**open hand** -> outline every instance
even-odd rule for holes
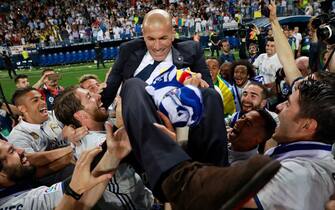
[[[275,0],[270,0],[270,4],[268,6],[269,12],[270,10],[269,21],[272,22],[277,19],[276,11],[276,7]]]
[[[107,149],[108,151],[111,155],[119,160],[123,159],[126,156],[130,153],[131,149],[131,147],[128,135],[124,127],[119,128],[116,132],[113,132],[113,129],[111,124],[107,122],[105,123],[105,127],[107,134]]]
[[[81,155],[79,159],[76,164],[70,184],[70,188],[74,190],[76,193],[81,194],[89,190],[98,184],[111,178],[112,178],[112,174],[107,174],[101,175],[97,177],[92,175],[91,171],[90,170],[90,166],[93,159],[100,151],[101,153],[101,147],[97,147],[90,150],[84,151]]]
[[[65,126],[62,131],[63,138],[68,140],[72,143],[77,146],[80,145],[80,140],[89,133],[87,127],[83,126],[75,129],[74,127],[70,125],[71,126]]]

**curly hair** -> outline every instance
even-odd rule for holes
[[[230,70],[231,68],[231,75],[234,75],[234,73],[236,66],[241,65],[246,66],[247,68],[247,73],[250,79],[251,78],[256,76],[256,71],[255,73],[254,66],[247,60],[240,60],[238,61],[234,61],[231,65]]]

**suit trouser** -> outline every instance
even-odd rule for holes
[[[144,170],[148,179],[150,186],[155,194],[159,198],[161,183],[168,174],[170,170],[184,161],[191,159],[180,146],[171,139],[164,133],[155,127],[153,123],[157,122],[162,123],[157,113],[157,109],[150,95],[146,93],[145,89],[146,83],[137,78],[133,78],[126,81],[123,86],[121,91],[122,105],[122,113],[125,126],[128,133],[132,148],[135,156]],[[207,162],[219,165],[227,164],[227,145],[225,127],[223,116],[222,102],[220,97],[213,89],[204,89],[202,91],[205,107],[204,116],[200,124],[195,127],[190,129],[188,147],[188,152],[191,156],[193,160],[197,160],[203,162]],[[222,113],[221,117],[216,117]],[[216,103],[220,106],[215,107]],[[205,103],[213,103],[211,105]]]
[[[214,56],[214,52],[216,52],[216,55],[218,59],[219,57],[219,47],[217,46],[212,46],[210,47],[211,53],[212,58]]]
[[[99,64],[102,64],[105,69],[104,59],[103,56],[97,56],[97,68],[99,68]]]

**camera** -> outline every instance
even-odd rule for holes
[[[276,77],[276,81],[280,81],[285,79],[286,76],[284,71],[283,68],[279,68],[276,72],[275,79]]]
[[[238,32],[238,36],[241,38],[246,38],[247,34],[247,32],[248,26],[247,26],[243,24],[239,24],[238,27],[239,28]]]
[[[314,18],[311,22],[311,26],[315,29],[317,30],[317,35],[318,39],[330,45],[331,45],[335,44],[335,14],[333,13],[329,14],[322,14]]]
[[[250,30],[256,26],[252,24],[239,24],[238,27],[239,28],[238,32],[238,36],[241,38],[246,38],[247,34],[251,31]]]

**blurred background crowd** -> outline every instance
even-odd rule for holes
[[[143,18],[146,12],[153,8],[160,8],[168,10],[173,16],[173,24],[177,31],[179,36],[191,37],[196,33],[203,35],[207,35],[213,30],[219,32],[248,20],[261,17],[260,8],[261,1],[257,0],[218,0],[210,1],[206,0],[194,1],[189,0],[151,1],[99,0],[95,1],[91,0],[82,0],[70,1],[62,0],[58,1],[42,0],[29,0],[25,1],[8,1],[1,7],[5,13],[7,9],[10,15],[0,15],[0,44],[8,46],[19,45],[24,45],[28,43],[38,43],[42,46],[55,45],[62,43],[72,43],[107,40],[130,39],[136,37],[141,36],[141,26]],[[277,10],[278,16],[297,15],[317,15],[321,13],[321,5],[319,0],[281,0],[277,2]]]

